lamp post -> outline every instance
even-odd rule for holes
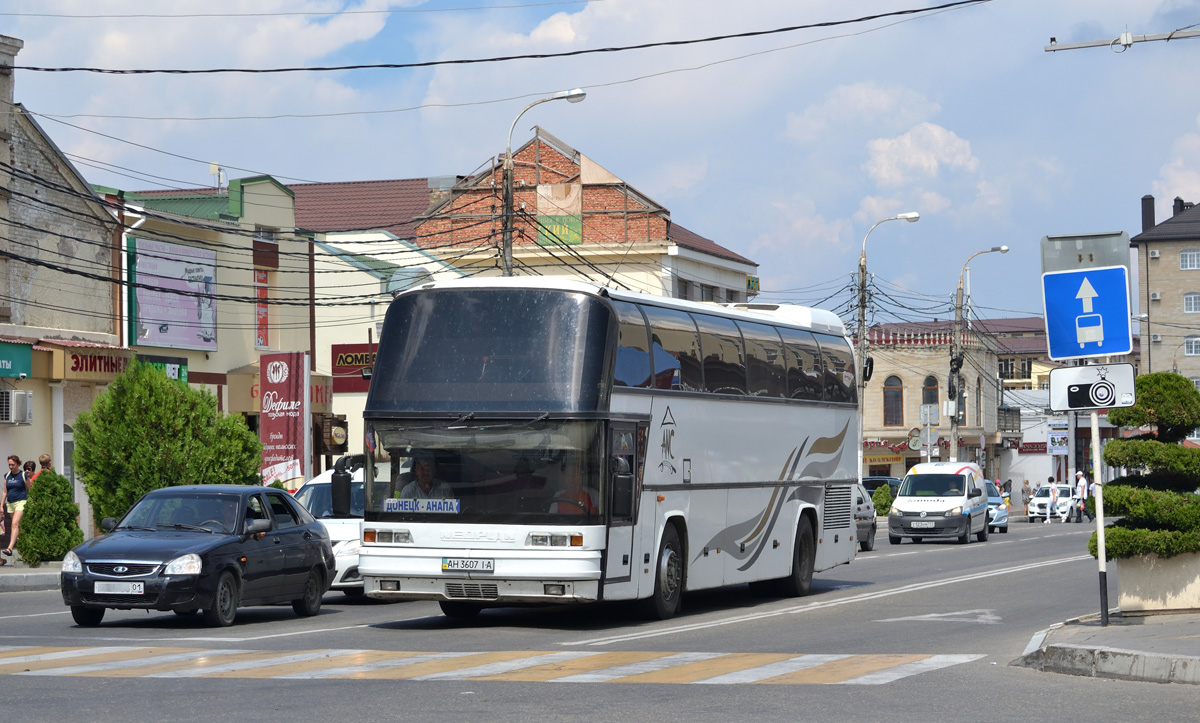
[[[503,269],[503,276],[512,276],[513,189],[513,165],[511,147],[511,137],[517,123],[523,114],[538,104],[564,99],[571,103],[577,103],[585,99],[587,93],[581,89],[577,89],[560,91],[551,96],[534,101],[528,105],[516,116],[509,130],[503,167]]]
[[[970,261],[981,254],[997,252],[1008,253],[1009,247],[1005,245],[975,252],[964,263],[958,279],[956,294],[954,332],[951,340],[950,361],[950,374],[948,380],[948,396],[953,396],[954,412],[951,416],[949,462],[958,462],[958,420],[961,409],[959,400],[962,395],[962,376],[960,372],[963,361],[963,353],[959,349],[961,341],[963,318],[963,292],[965,272]]]
[[[857,342],[858,384],[858,406],[859,440],[857,457],[859,482],[863,479],[864,469],[863,445],[865,440],[864,421],[866,374],[865,366],[866,362],[866,261],[865,250],[867,240],[874,229],[885,222],[895,220],[903,220],[916,223],[920,217],[918,212],[907,212],[877,221],[864,236],[859,263],[858,280],[858,335]]]

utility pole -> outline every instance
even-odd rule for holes
[[[962,346],[964,279],[965,272],[970,261],[979,255],[992,252],[1007,253],[1010,247],[1003,245],[975,252],[964,263],[958,279],[955,301],[955,318],[953,336],[951,340],[950,373],[948,380],[948,394],[953,400],[953,414],[951,415],[949,461],[958,462],[959,415],[962,411],[959,399],[963,396],[961,370],[965,356],[965,351]]]
[[[857,457],[859,482],[864,477],[864,462],[863,447],[865,439],[865,393],[868,371],[866,364],[867,355],[866,328],[866,302],[867,296],[866,279],[866,243],[872,231],[881,224],[893,220],[904,220],[911,223],[918,221],[920,217],[918,212],[906,212],[876,222],[868,231],[863,240],[858,272],[858,330],[857,339],[858,419],[859,432]]]
[[[1200,31],[1192,30],[1177,30],[1172,32],[1152,35],[1134,35],[1126,31],[1116,38],[1075,43],[1058,44],[1055,37],[1050,37],[1050,44],[1044,46],[1044,52],[1052,52],[1097,47],[1107,47],[1115,53],[1123,53],[1135,43],[1155,41],[1168,41],[1200,37]]]

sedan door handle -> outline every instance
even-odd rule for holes
[[[308,540],[312,539],[313,535],[310,531],[305,531],[304,536],[303,534],[303,539]]]
[[[274,539],[273,537],[273,542],[276,544],[281,544],[281,538],[277,537],[275,537]]]

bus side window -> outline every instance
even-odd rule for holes
[[[746,370],[741,333],[736,323],[731,320],[703,314],[692,314],[700,331],[700,338],[703,355],[705,390],[711,393],[745,395],[747,386],[746,379]]]
[[[845,338],[822,334],[817,336],[825,366],[825,400],[836,402],[857,402],[857,376],[850,347]]]
[[[685,312],[642,304],[642,308],[651,324],[652,361],[654,369],[655,388],[686,391],[700,391],[704,389],[703,374],[700,358],[699,336],[693,318]]]
[[[778,332],[774,327],[768,325],[739,321],[738,325],[742,330],[746,346],[746,362],[748,378],[748,393],[753,396],[775,398],[787,398],[787,372],[784,349]]]
[[[788,396],[793,399],[799,399],[819,401],[823,399],[823,373],[820,349],[814,336],[810,332],[780,327],[779,331],[785,343],[787,364]]]
[[[641,312],[636,304],[614,300],[612,302],[618,321],[618,335],[616,359],[613,382],[615,386],[621,386],[641,388],[651,388],[653,384],[650,350],[651,346],[647,325]]]

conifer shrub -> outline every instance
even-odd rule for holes
[[[30,487],[15,548],[24,561],[31,565],[37,565],[46,561],[61,560],[67,551],[83,542],[83,533],[77,521],[79,512],[77,504],[73,500],[72,486],[69,480],[48,468],[41,472]]]
[[[893,500],[889,484],[881,484],[872,495],[872,500],[874,504],[877,516],[888,516]]]

